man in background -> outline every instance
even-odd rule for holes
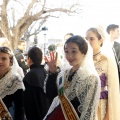
[[[118,63],[120,60],[120,43],[116,42],[117,41],[114,41],[118,39],[120,34],[119,27],[119,26],[114,24],[110,24],[110,26],[109,24],[106,30],[109,35],[110,39],[110,40],[112,43],[113,47],[115,50],[115,52],[117,57]]]
[[[18,47],[15,51],[14,53],[20,67],[23,69],[24,75],[27,73],[28,67],[26,63],[25,56],[24,57],[24,52],[26,48],[26,41],[24,40],[19,40],[18,43]]]

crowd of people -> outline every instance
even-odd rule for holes
[[[74,35],[73,33],[69,33],[65,35],[64,40],[65,40],[63,48],[64,55],[63,60],[59,61],[61,65],[57,65],[59,53],[54,51],[45,56],[43,56],[42,50],[38,46],[34,46],[29,49],[27,53],[27,58],[25,59],[23,52],[25,49],[26,42],[23,40],[18,41],[18,47],[16,51],[12,51],[8,38],[0,38],[0,119],[3,120],[120,120],[120,104],[119,106],[120,99],[120,43],[116,42],[120,34],[119,29],[119,25],[111,24],[105,29],[109,36],[107,40],[104,31],[102,27],[93,27],[89,28],[86,32],[86,36]],[[48,68],[47,71],[42,63],[43,58]]]

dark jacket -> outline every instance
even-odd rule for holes
[[[114,44],[114,49],[115,49],[118,61],[120,61],[120,43],[119,43],[115,41]]]
[[[46,83],[46,93],[48,98],[50,102],[50,104],[51,104],[54,98],[58,95],[56,82],[57,76],[59,74],[55,73],[51,75],[50,74]]]
[[[120,84],[120,43],[119,43],[115,41],[114,44],[114,46],[113,46],[115,50],[118,62],[117,66],[118,68],[119,81],[119,86]]]
[[[24,74],[26,74],[28,69],[28,66],[26,65],[25,58],[23,54],[23,51],[19,49],[16,49],[14,53],[19,65],[23,70]]]
[[[26,75],[23,80],[25,87],[26,88],[24,94],[24,104],[26,116],[27,120],[43,120],[43,119],[47,112],[49,107],[49,103],[48,99],[46,95],[46,92],[45,94],[43,89],[44,83],[44,81],[46,77],[46,72],[44,68],[45,67],[39,64],[34,64],[30,66],[30,70]]]
[[[12,106],[12,102],[14,102],[15,108],[15,115],[14,120],[24,120],[24,114],[23,101],[23,91],[24,90],[21,89],[17,90],[14,94],[8,95],[3,98],[3,101],[8,109]]]

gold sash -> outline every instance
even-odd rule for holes
[[[79,120],[79,118],[73,106],[69,100],[64,93],[64,86],[63,88],[64,82],[64,74],[63,76],[64,72],[62,75],[62,72],[60,76],[59,74],[57,85],[58,85],[58,95],[60,100],[61,106],[64,116],[66,120]]]
[[[12,118],[8,110],[2,100],[1,98],[0,100],[0,120],[4,120],[2,119],[8,120],[12,120]]]

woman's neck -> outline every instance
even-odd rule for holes
[[[73,72],[78,70],[80,66],[76,66],[75,68],[75,66],[71,68],[72,73]]]
[[[94,56],[92,57],[96,56],[101,52],[99,51],[98,53],[92,55]]]
[[[101,50],[99,49],[94,51],[93,52],[93,56],[95,56],[99,54]]]
[[[11,69],[10,68],[3,71],[0,71],[0,79],[4,77],[6,74],[7,73],[9,73],[7,72]]]

